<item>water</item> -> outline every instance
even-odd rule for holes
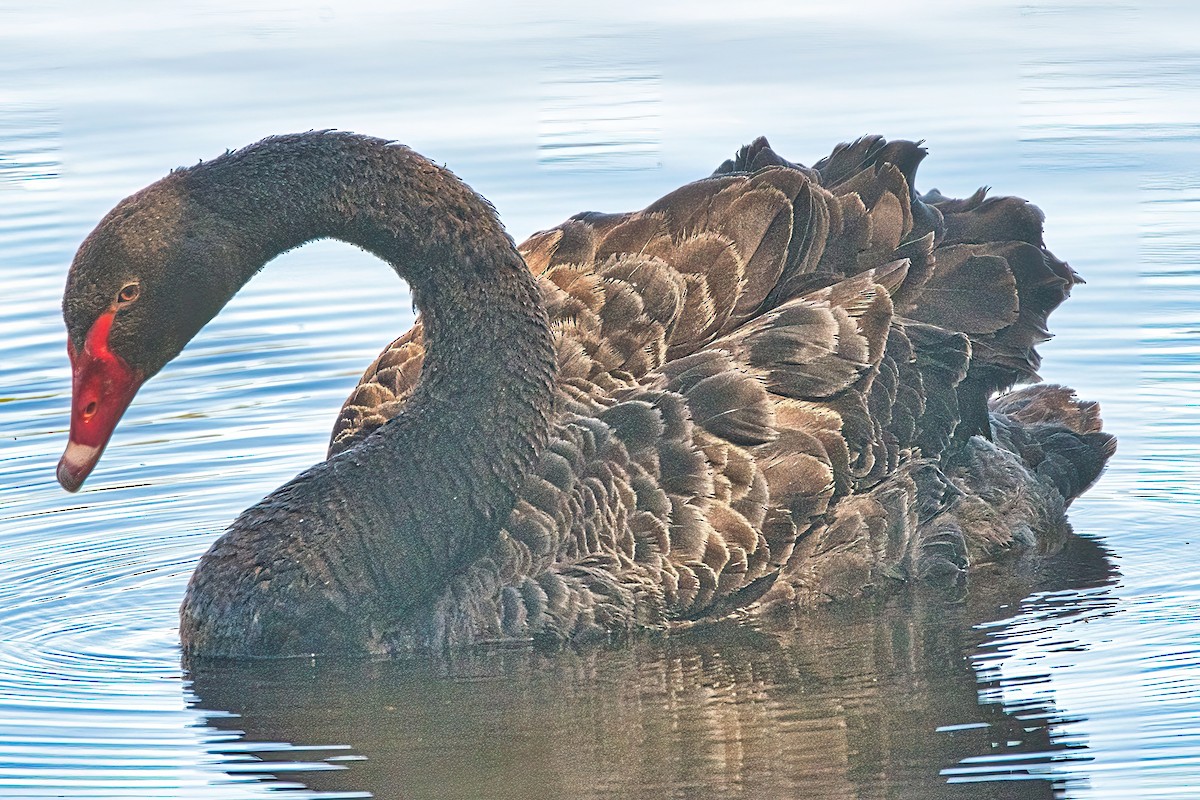
[[[532,0],[518,5],[267,2],[193,4],[189,9],[57,1],[0,5],[0,543],[0,797],[481,797],[1178,798],[1195,796],[1200,779],[1200,563],[1197,553],[1200,209],[1198,12],[1185,2],[929,3],[856,5],[608,3],[588,9]],[[1034,199],[1048,214],[1048,242],[1089,280],[1053,318],[1043,375],[1100,402],[1121,449],[1101,483],[1071,510],[1080,541],[1038,573],[980,582],[962,602],[919,597],[621,647],[539,655],[520,650],[479,651],[443,660],[226,666],[186,675],[179,665],[175,612],[196,559],[237,512],[321,456],[336,408],[381,345],[412,322],[406,291],[383,265],[348,247],[321,243],[281,257],[140,394],[83,493],[65,495],[52,477],[65,437],[70,382],[58,299],[75,246],[112,203],[171,169],[275,133],[329,126],[396,138],[446,164],[493,201],[517,239],[581,210],[631,210],[712,169],[738,145],[764,132],[784,155],[812,163],[835,143],[870,131],[929,142],[921,185],[965,194],[981,183]]]

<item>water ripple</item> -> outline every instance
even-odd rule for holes
[[[137,2],[93,7],[72,0],[0,8],[0,76],[6,78],[0,127],[0,229],[5,295],[0,324],[0,795],[18,797],[622,797],[721,795],[756,797],[1189,797],[1200,765],[1200,616],[1198,376],[1197,169],[1195,9],[1182,3],[1100,4],[1078,0],[1024,6],[941,4],[900,17],[881,2],[858,6],[764,3],[738,10],[704,2],[684,14],[642,2],[564,12],[560,6],[372,5],[351,11],[305,0],[147,14]],[[741,143],[765,132],[784,153],[811,162],[831,144],[869,131],[929,140],[924,185],[968,193],[980,182],[1034,198],[1047,212],[1047,239],[1090,281],[1054,316],[1044,375],[1100,400],[1121,448],[1103,481],[1071,510],[1078,531],[1103,536],[1110,550],[1069,559],[1075,574],[957,599],[715,631],[608,651],[475,653],[436,663],[295,664],[182,671],[176,629],[177,608],[196,558],[240,510],[322,455],[336,407],[379,347],[413,321],[407,292],[380,263],[344,247],[318,245],[280,258],[140,394],[84,492],[67,498],[52,478],[65,433],[70,378],[58,299],[76,245],[112,203],[177,165],[277,132],[330,126],[395,136],[451,166],[496,204],[517,237],[580,211],[634,208],[715,166]]]

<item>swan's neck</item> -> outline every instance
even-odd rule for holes
[[[297,477],[237,520],[228,536],[252,541],[254,550],[290,548],[286,554],[346,585],[346,598],[371,597],[395,613],[418,604],[444,585],[451,575],[493,542],[515,499],[515,493],[545,445],[552,407],[555,355],[537,284],[488,204],[448,172],[405,148],[362,137],[337,134],[312,134],[271,140],[188,171],[193,197],[210,209],[218,208],[244,239],[238,244],[248,259],[229,280],[240,286],[264,263],[281,252],[316,238],[336,238],[355,244],[387,261],[408,284],[424,321],[427,352],[419,385],[401,413],[357,446]],[[200,564],[191,592],[206,569],[221,571],[220,564]]]

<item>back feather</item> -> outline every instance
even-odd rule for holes
[[[801,606],[852,596],[904,581],[956,582],[973,563],[1013,550],[1056,547],[1066,529],[1061,510],[1097,479],[1116,442],[1101,431],[1097,408],[1060,387],[1038,386],[994,399],[1017,382],[1036,381],[1048,316],[1081,279],[1044,247],[1041,211],[1017,198],[986,198],[983,189],[963,201],[913,190],[917,168],[927,152],[918,144],[872,136],[841,145],[810,169],[785,160],[758,138],[709,177],[681,188],[636,213],[579,215],[526,241],[520,250],[540,282],[558,347],[558,420],[549,445],[493,549],[453,581],[437,604],[405,634],[406,645],[463,643],[493,638],[579,639],[714,618],[750,606]],[[399,411],[420,375],[424,343],[420,321],[374,361],[338,418],[329,452],[351,448]]]

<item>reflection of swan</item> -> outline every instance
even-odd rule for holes
[[[1072,596],[1094,605],[1102,600],[1097,593],[1070,590],[1112,583],[1112,569],[1095,543],[1073,537],[1071,552],[1051,559],[1064,575],[1012,577],[973,588],[962,604],[918,595],[913,603],[870,603],[771,619],[769,632],[730,624],[619,648],[567,648],[547,657],[529,649],[467,649],[431,659],[217,662],[190,665],[195,705],[223,713],[210,716],[212,761],[229,764],[244,779],[252,743],[292,743],[305,748],[294,752],[268,744],[263,774],[288,761],[317,759],[312,746],[347,745],[364,760],[340,761],[348,770],[325,773],[278,771],[282,780],[301,780],[314,791],[372,792],[378,797],[647,797],[727,794],[748,797],[815,797],[1050,798],[1046,783],[1000,781],[1030,770],[1050,780],[1069,777],[1061,761],[1089,755],[1076,724],[1065,738],[1057,728],[1072,708],[1055,708],[1053,688],[1064,678],[1035,668],[996,682],[1021,699],[1015,709],[980,699],[981,686],[971,665],[984,653],[1071,648],[1069,616],[1046,621],[1046,628],[1067,629],[1056,636],[1031,636],[1028,620],[1056,606],[1069,608]],[[1034,588],[1052,592],[1045,602],[1033,600],[1013,630],[993,624],[999,605],[1014,606]],[[939,770],[969,768],[974,779],[991,779],[975,792],[946,784]],[[1048,687],[1030,704],[1028,687]],[[962,726],[953,733],[935,731],[942,726]]]
[[[182,609],[182,644],[190,654],[251,655],[393,650],[503,638],[577,639],[718,616],[755,602],[800,605],[858,593],[883,581],[959,574],[975,559],[1059,541],[1064,504],[1094,481],[1113,447],[1095,411],[1056,386],[1027,389],[986,406],[991,393],[1033,376],[1046,318],[1078,278],[1042,246],[1040,212],[1017,198],[953,200],[910,192],[921,148],[871,137],[840,148],[810,171],[783,161],[760,139],[709,179],[690,184],[634,215],[583,214],[529,240],[518,254],[489,205],[446,171],[401,146],[351,134],[309,133],[271,139],[171,175],[119,204],[80,247],[63,299],[75,374],[71,439],[58,471],[65,488],[79,488],[137,387],[167,363],[264,263],[283,251],[322,236],[350,241],[382,257],[409,283],[422,320],[374,363],[340,417],[329,457],[245,512],[199,562]]]

